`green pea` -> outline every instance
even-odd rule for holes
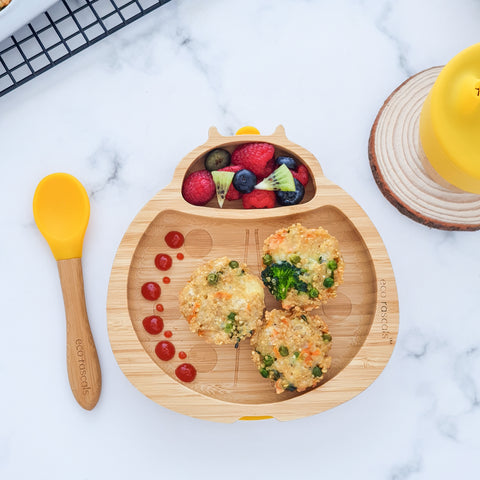
[[[266,367],[272,366],[274,362],[274,358],[273,357],[269,355],[265,355],[263,358],[263,362]]]
[[[314,377],[321,377],[323,373],[321,368],[317,365],[312,369],[312,373]]]
[[[218,283],[219,277],[219,275],[215,273],[211,273],[207,276],[207,280],[210,285],[214,285]]]
[[[325,332],[322,336],[323,339],[325,343],[331,342],[332,338],[332,336],[330,334],[326,333]]]
[[[269,374],[268,370],[267,370],[264,368],[260,369],[259,371],[262,376],[262,377],[267,378],[268,378]]]
[[[239,263],[236,261],[232,260],[231,262],[230,260],[229,266],[233,269],[235,269],[239,267]]]
[[[328,269],[332,270],[333,271],[337,269],[338,267],[337,261],[333,259],[334,260],[330,260],[327,264]]]
[[[331,288],[334,284],[334,279],[330,277],[328,277],[324,279],[323,284],[326,288]]]
[[[232,322],[234,321],[237,314],[234,312],[230,312],[228,316],[227,315],[228,320],[232,321]]]
[[[300,262],[301,259],[299,255],[293,254],[295,255],[291,255],[289,259],[292,264],[296,264]]]
[[[264,264],[264,265],[268,266],[272,264],[273,262],[273,257],[269,254],[265,254],[262,259]]]
[[[313,288],[311,288],[308,293],[310,298],[317,298],[319,295],[319,291],[317,289]]]
[[[285,346],[280,346],[279,348],[279,352],[281,356],[285,357],[289,355],[289,351],[287,347]]]

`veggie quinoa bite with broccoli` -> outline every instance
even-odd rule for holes
[[[343,282],[344,262],[338,248],[338,241],[321,227],[314,229],[308,229],[297,223],[289,227],[283,228],[268,237],[264,242],[263,255],[264,269],[261,274],[263,282],[270,292],[278,300],[282,302],[282,308],[288,310],[297,307],[308,311],[318,307],[328,299],[336,296],[336,289]]]

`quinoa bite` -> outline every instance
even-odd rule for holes
[[[301,392],[316,385],[321,381],[331,364],[331,358],[328,354],[330,350],[332,338],[328,331],[328,327],[318,315],[309,314],[297,309],[291,311],[273,310],[265,313],[265,322],[254,334],[251,340],[251,344],[255,349],[252,353],[252,358],[262,377],[270,379],[274,383],[277,394],[286,391],[296,391]]]
[[[235,344],[252,335],[262,322],[264,309],[264,289],[261,281],[255,276],[249,273],[247,265],[223,256],[203,264],[194,271],[189,281],[180,293],[180,310],[187,321],[192,332],[196,333],[210,343],[219,344]]]
[[[282,308],[288,310],[297,307],[308,311],[318,307],[329,299],[335,297],[337,288],[343,281],[344,262],[340,252],[337,239],[331,235],[323,228],[308,229],[298,223],[278,230],[264,241],[262,279],[265,285],[276,298],[282,302]]]

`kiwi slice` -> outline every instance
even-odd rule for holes
[[[255,186],[255,189],[274,191],[295,191],[295,187],[294,178],[291,172],[285,164],[283,164],[272,173],[261,182]]]
[[[213,171],[221,169],[226,167],[230,165],[231,160],[231,156],[229,152],[223,149],[217,148],[208,153],[207,157],[205,159],[205,168],[209,171]]]
[[[231,184],[232,184],[233,178],[235,174],[234,172],[218,171],[212,171],[212,176],[216,187],[216,191],[218,203],[221,209],[223,206],[224,202],[227,193]]]

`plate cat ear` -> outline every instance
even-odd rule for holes
[[[217,128],[215,126],[211,126],[208,131],[208,139],[210,140],[214,139],[218,139],[222,138],[222,136],[219,132]]]
[[[278,125],[272,135],[275,136],[281,137],[282,138],[287,139],[287,138],[284,126],[282,125]]]

